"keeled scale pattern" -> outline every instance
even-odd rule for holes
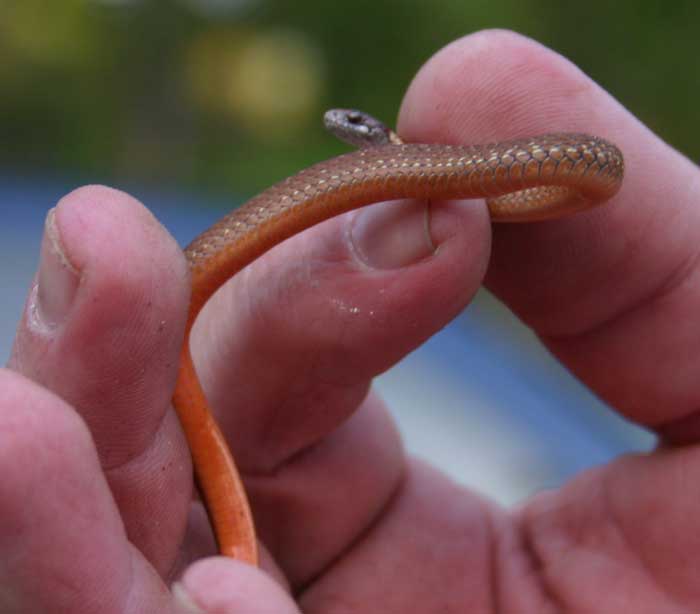
[[[385,145],[358,150],[314,165],[271,187],[227,215],[193,241],[185,250],[192,269],[194,293],[200,283],[203,296],[195,303],[202,303],[222,283],[251,260],[286,238],[318,222],[348,210],[378,201],[407,197],[440,199],[487,197],[493,218],[504,221],[542,219],[594,205],[610,197],[619,189],[624,171],[623,155],[614,145],[602,139],[583,134],[551,134],[533,138],[476,146],[458,146],[422,144]]]

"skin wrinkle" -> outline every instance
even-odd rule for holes
[[[507,511],[502,515],[504,522],[497,523],[497,514],[505,510],[499,509],[489,509],[488,515],[492,537],[491,560],[491,608],[488,612],[527,614],[557,614],[562,612],[554,597],[547,588],[540,572],[542,567],[541,561],[532,547],[523,520],[515,513]],[[518,584],[524,587],[525,592],[516,590],[518,596],[515,602],[518,610],[513,610],[513,592],[512,577],[517,577]]]
[[[374,514],[368,518],[366,524],[358,529],[355,537],[347,542],[344,548],[338,551],[337,555],[328,561],[323,567],[319,568],[318,572],[298,587],[294,589],[294,593],[301,603],[304,594],[318,581],[324,577],[334,566],[367,539],[372,531],[383,519],[387,511],[400,496],[402,491],[405,487],[407,471],[404,464],[404,469],[399,475],[393,488],[388,492],[385,500],[376,509]]]
[[[332,399],[336,408],[340,403],[340,397],[338,393],[340,387],[334,384],[328,386],[329,391],[324,394],[318,394],[321,386],[309,384],[306,390],[300,392],[296,399],[287,396],[285,402],[277,406],[267,427],[263,430],[265,434],[259,445],[264,449],[274,450],[275,444],[279,446],[280,439],[279,431],[284,429],[274,428],[275,424],[287,425],[289,414],[296,412],[290,411],[289,407],[293,409],[302,406],[302,399],[311,406],[325,407],[327,403],[321,400],[325,398]],[[269,459],[274,459],[274,463],[261,471],[259,467],[252,471],[246,470],[246,475],[256,476],[267,475],[273,475],[278,472],[280,468],[292,462],[324,441],[325,437],[321,439],[315,438],[306,444],[299,446],[294,446],[289,449],[286,456],[268,454]],[[354,383],[345,387],[346,393],[342,395],[346,400],[345,405],[349,408],[343,414],[348,418],[355,408],[359,406],[370,392],[370,383],[364,382],[360,384]],[[334,411],[333,424],[337,422],[335,415],[341,412]]]
[[[612,330],[631,315],[652,308],[656,305],[669,300],[675,293],[683,291],[686,284],[697,272],[700,259],[700,243],[693,251],[682,260],[653,288],[622,310],[618,310],[607,319],[585,330],[571,334],[546,335],[538,332],[540,339],[558,355],[566,346],[577,341],[604,335],[607,330]],[[700,410],[692,406],[684,415],[664,421],[645,421],[644,425],[658,431],[666,429],[670,429],[695,415],[700,415]]]
[[[545,567],[544,560],[536,545],[537,541],[534,535],[533,527],[525,518],[518,527],[519,540],[522,546],[521,552],[529,562],[533,573],[529,576],[532,578],[545,602],[552,608],[551,614],[563,614],[565,604],[546,580],[542,571]]]
[[[601,483],[601,487],[603,495],[602,500],[604,504],[604,511],[603,513],[608,520],[608,524],[619,538],[630,558],[638,563],[638,567],[643,570],[649,584],[657,586],[661,591],[665,593],[655,580],[654,575],[651,571],[648,564],[643,558],[639,550],[634,547],[634,541],[630,539],[627,533],[624,529],[625,524],[618,512],[618,506],[613,503],[614,497],[615,485],[611,483],[612,477],[610,471],[604,471]],[[629,565],[629,561],[625,561],[625,565]]]
[[[375,514],[370,518],[365,526],[358,530],[355,538],[347,542],[346,546],[339,551],[337,555],[333,558],[311,578],[297,589],[293,593],[301,605],[306,595],[314,588],[314,584],[330,573],[333,568],[347,558],[349,554],[361,546],[377,526],[381,524],[390,509],[398,500],[405,489],[408,472],[408,466],[404,463],[403,470],[398,477],[394,487],[388,494],[382,505],[378,507]],[[308,610],[310,614],[315,610]],[[304,613],[308,611],[303,608]]]
[[[103,470],[107,476],[120,470],[140,460],[145,456],[150,453],[155,443],[161,435],[163,429],[167,427],[166,419],[168,416],[169,409],[164,409],[156,426],[153,430],[150,437],[146,440],[142,440],[143,442],[138,450],[133,450],[133,454],[128,455],[124,457],[123,461],[117,462],[111,465],[102,464]]]
[[[676,596],[671,593],[656,579],[649,562],[641,554],[638,548],[635,548],[634,542],[624,529],[625,523],[620,517],[617,510],[617,506],[611,503],[612,493],[612,489],[608,488],[608,481],[606,478],[603,483],[607,516],[610,520],[608,524],[612,527],[630,558],[637,563],[636,569],[642,572],[646,581],[650,587],[655,587],[660,595],[662,595],[669,601],[685,607],[684,605],[677,602]],[[625,566],[629,567],[629,560],[625,560]]]
[[[499,540],[499,536],[493,514],[489,511],[487,514],[487,519],[489,527],[490,547],[488,548],[489,554],[489,579],[488,583],[490,590],[490,610],[494,612],[500,612],[502,608],[500,593],[503,589],[502,582],[500,582],[501,575],[498,568],[498,558],[497,554],[499,550],[496,546]]]
[[[659,594],[664,596],[667,600],[684,608],[685,604],[681,603],[679,597],[661,583],[659,575],[654,573],[653,564],[653,559],[644,556],[645,549],[639,548],[635,541],[624,528],[627,524],[620,515],[619,506],[614,503],[617,487],[614,479],[615,475],[610,466],[610,470],[604,470],[604,477],[601,481],[601,486],[605,508],[605,517],[609,519],[609,524],[614,530],[630,559],[637,563],[636,568],[642,572],[648,585],[656,587]],[[639,455],[629,455],[616,461],[616,465],[647,459]],[[692,478],[688,480],[692,488],[696,481]],[[629,561],[625,559],[624,565],[629,568]],[[669,454],[675,454],[676,450],[670,450]]]
[[[653,287],[643,294],[639,296],[630,304],[617,310],[602,321],[596,322],[584,329],[565,333],[550,334],[538,332],[538,336],[547,343],[564,343],[591,335],[598,334],[607,328],[612,327],[632,314],[666,299],[677,290],[682,288],[685,282],[691,278],[698,268],[700,260],[700,244],[698,244],[692,252],[688,254],[674,267]]]
[[[585,507],[586,517],[577,516],[578,508],[573,500],[565,504],[565,508],[557,501],[558,513],[555,518],[555,523],[537,527],[541,514],[533,510],[531,505],[525,509],[521,529],[523,550],[533,562],[533,569],[539,572],[534,575],[548,601],[558,608],[556,612],[570,612],[576,606],[569,597],[555,590],[558,580],[548,579],[546,569],[558,566],[558,560],[563,556],[570,565],[570,553],[583,552],[585,557],[587,552],[603,554],[605,560],[624,570],[627,576],[638,571],[643,573],[647,587],[656,587],[658,598],[679,605],[684,609],[670,611],[685,612],[685,605],[679,602],[676,596],[664,589],[655,579],[653,571],[644,560],[624,529],[626,524],[620,516],[614,501],[617,488],[607,467],[598,471],[596,504],[593,508]],[[599,546],[602,542],[623,548],[622,552],[600,550]],[[631,456],[616,462],[623,463],[642,456]],[[558,493],[545,493],[544,496],[562,496]],[[605,519],[604,527],[596,521],[600,518]],[[613,540],[609,530],[619,539]],[[557,546],[547,546],[548,542],[554,542]],[[571,588],[563,588],[568,594]]]
[[[124,524],[129,540],[134,544],[138,545],[143,555],[149,558],[159,573],[166,577],[170,569],[162,569],[162,561],[178,557],[173,551],[177,550],[176,545],[186,533],[188,514],[183,512],[179,514],[168,508],[159,522],[161,527],[168,526],[170,532],[179,537],[168,543],[168,548],[159,546],[160,540],[150,531],[152,518],[142,513],[149,508],[149,496],[142,486],[146,485],[153,490],[158,490],[168,486],[181,486],[181,475],[191,473],[191,467],[187,455],[181,463],[173,460],[184,456],[173,453],[178,449],[186,450],[185,443],[180,431],[172,431],[173,427],[177,428],[177,421],[172,413],[164,412],[163,420],[154,434],[153,440],[128,462],[105,472],[105,476],[117,506],[125,516]],[[129,487],[135,483],[140,485],[135,489]],[[192,482],[185,482],[191,487]]]
[[[326,573],[327,577],[324,583],[305,594],[302,602],[303,612],[399,612],[461,612],[472,611],[465,604],[482,613],[488,601],[481,579],[489,579],[480,564],[477,568],[475,558],[486,546],[485,532],[489,523],[483,518],[485,502],[480,499],[455,501],[456,507],[447,504],[437,515],[431,512],[432,505],[424,505],[426,489],[434,493],[455,492],[456,484],[443,476],[425,483],[426,476],[439,477],[421,461],[413,460],[406,465],[408,472],[401,491],[365,540],[356,543],[355,548]],[[352,573],[360,575],[353,597],[358,600],[355,608],[337,607],[337,595],[343,591],[340,587]],[[439,529],[449,531],[450,537],[442,551],[437,543],[431,544],[430,534]],[[474,522],[464,526],[460,521],[460,509],[465,510]],[[433,588],[441,583],[443,587],[438,592]],[[443,566],[443,573],[437,572]]]
[[[337,559],[337,549],[342,549],[381,511],[377,510],[394,490],[405,469],[398,463],[396,453],[402,446],[396,437],[396,430],[379,399],[375,406],[366,405],[346,423],[333,430],[323,439],[308,447],[288,462],[274,478],[277,486],[267,477],[247,482],[252,500],[261,513],[258,528],[269,549],[280,557],[280,563],[286,567],[289,579],[294,585],[307,584],[309,576],[318,577],[320,567],[326,567],[330,559]],[[347,493],[359,489],[351,514],[340,511],[335,517],[340,526],[336,531],[327,523],[317,527],[315,522],[306,522],[308,510],[313,514],[323,514],[322,509],[330,509],[347,498]],[[301,527],[293,535],[279,528],[279,523],[264,512],[273,508],[282,514],[285,509],[287,522],[301,522]],[[294,553],[301,547],[317,553],[300,562]],[[371,437],[358,440],[357,435],[363,432],[368,424],[374,425],[377,430]],[[317,492],[309,498],[299,497],[309,483],[317,485]],[[373,460],[356,466],[353,461],[354,456]],[[368,486],[368,492],[361,492],[364,485]],[[325,541],[331,543],[330,547],[322,545]],[[349,478],[349,485],[343,480]]]
[[[325,444],[328,438],[332,436],[338,428],[342,427],[345,421],[349,420],[352,415],[348,414],[347,418],[342,422],[332,431],[320,439],[314,439],[299,449],[290,451],[288,456],[280,458],[267,469],[245,470],[245,478],[265,478],[265,479],[277,477],[285,468],[293,465],[311,454],[321,446]],[[371,388],[371,384],[365,384],[366,389],[363,401],[356,404],[352,403],[353,407],[359,407],[370,393]]]

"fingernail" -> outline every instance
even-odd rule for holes
[[[375,206],[371,206],[361,210],[354,216],[350,233],[352,243],[358,255],[368,266],[378,269],[396,269],[419,261],[433,254],[436,249],[430,235],[430,207],[425,201],[395,201]]]
[[[170,589],[172,593],[176,607],[176,611],[182,614],[206,614],[193,600],[187,592],[183,585],[179,582],[175,582]]]
[[[67,315],[76,293],[79,281],[79,273],[70,262],[64,253],[55,218],[55,207],[47,213],[42,242],[37,286],[36,291],[35,315],[41,324],[50,328],[55,328],[63,322]]]

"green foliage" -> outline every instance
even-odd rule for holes
[[[0,162],[5,167],[75,174],[82,179],[119,183],[148,180],[249,193],[305,165],[343,150],[320,128],[320,114],[328,106],[355,106],[392,122],[405,89],[420,65],[442,46],[465,33],[488,27],[506,27],[527,34],[569,57],[671,143],[696,160],[700,160],[696,102],[700,97],[699,69],[695,56],[700,4],[684,1],[665,3],[626,0],[617,3],[460,0],[354,0],[350,2],[231,0],[228,9],[209,14],[197,9],[196,0],[81,1],[5,0],[0,6],[0,129],[3,139]]]

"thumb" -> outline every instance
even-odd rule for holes
[[[275,580],[258,569],[247,564],[222,557],[213,557],[198,561],[188,568],[179,581],[173,585],[172,590],[176,606],[175,611],[179,614],[238,614],[242,612],[249,614],[301,614],[299,610],[292,599]]]

